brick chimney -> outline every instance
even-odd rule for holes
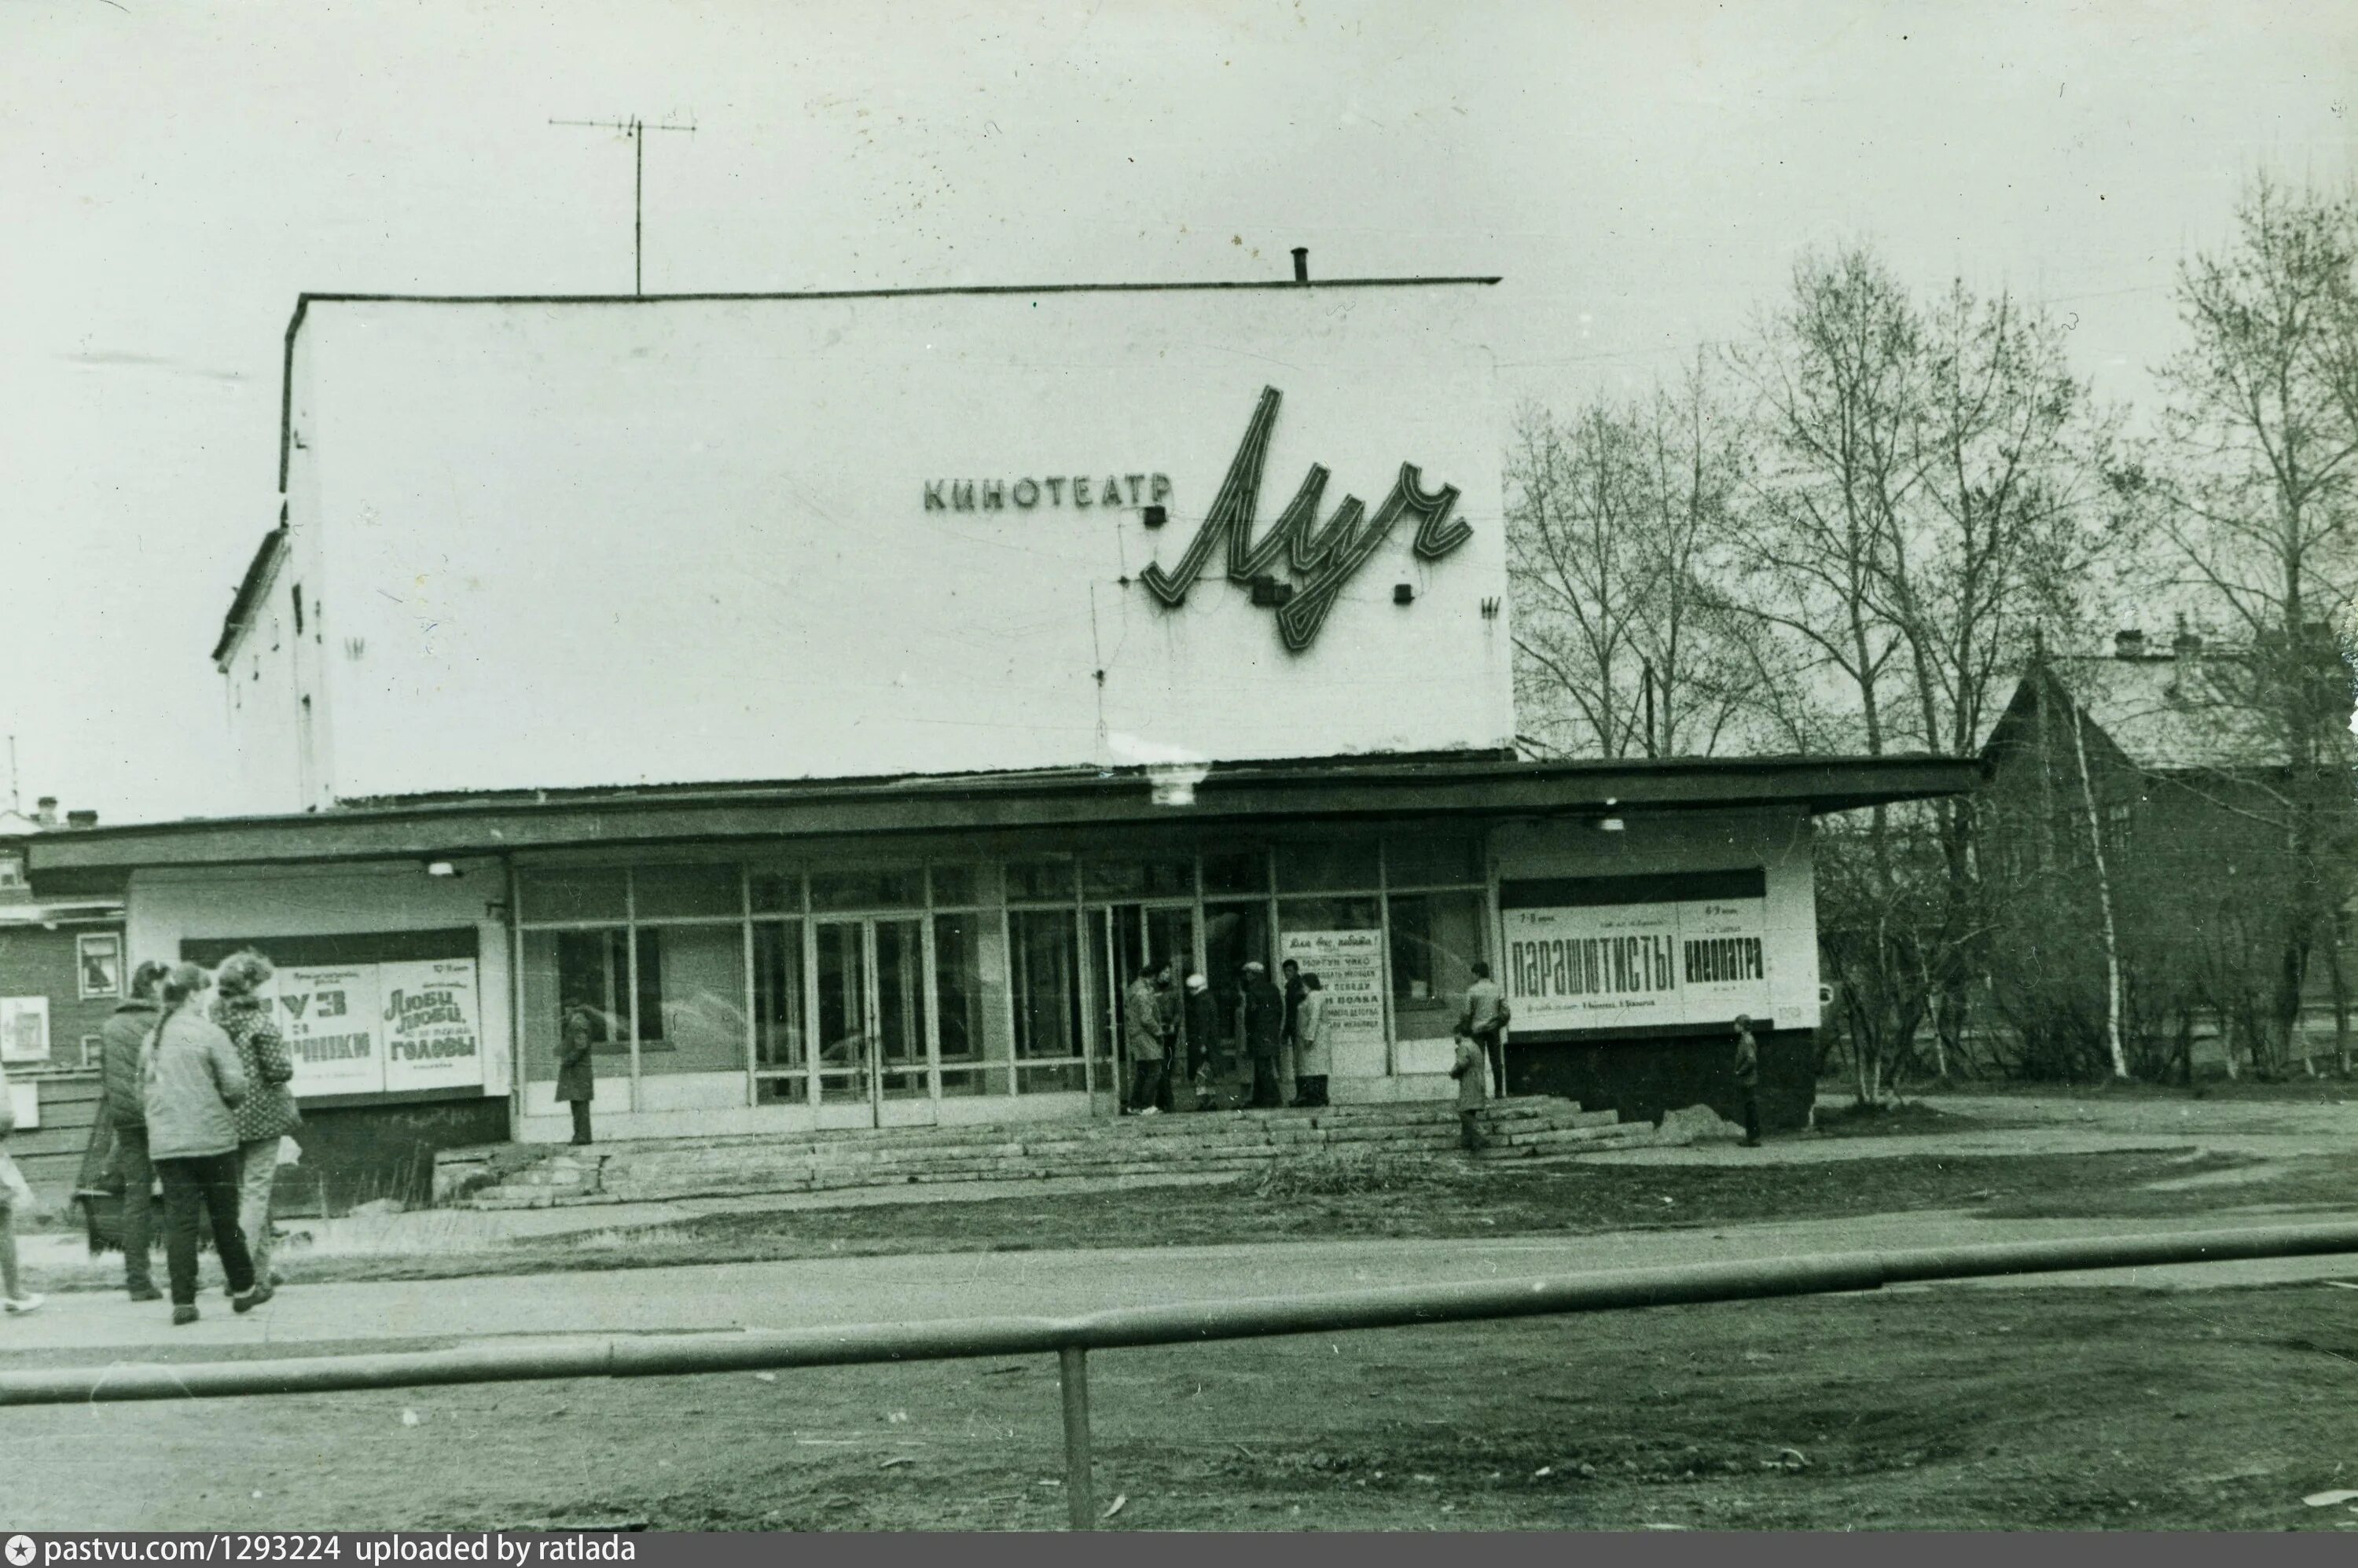
[[[42,796],[38,798],[34,818],[40,827],[48,830],[59,827],[57,796]]]
[[[66,822],[69,828],[77,829],[96,827],[98,821],[98,814],[94,809],[70,810],[66,815]]]
[[[2125,660],[2142,657],[2146,652],[2147,639],[2142,629],[2130,628],[2118,631],[2115,635],[2115,657]]]

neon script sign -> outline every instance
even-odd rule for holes
[[[1358,499],[1346,494],[1323,527],[1316,521],[1329,470],[1313,463],[1295,495],[1259,543],[1253,539],[1260,484],[1282,394],[1265,386],[1229,469],[1205,522],[1174,569],[1149,565],[1141,581],[1166,607],[1177,607],[1225,542],[1228,580],[1248,585],[1269,576],[1281,560],[1303,582],[1274,606],[1281,638],[1288,651],[1299,653],[1310,646],[1349,579],[1372,557],[1404,515],[1418,519],[1412,551],[1421,560],[1437,560],[1461,546],[1473,533],[1471,525],[1451,515],[1460,492],[1454,485],[1425,491],[1417,466],[1403,462],[1391,492],[1370,517]]]

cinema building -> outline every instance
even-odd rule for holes
[[[566,1136],[551,1086],[567,1022],[591,1029],[601,1139],[1113,1115],[1122,1080],[1121,984],[1147,958],[1208,975],[1231,1029],[1240,966],[1297,957],[1330,991],[1336,1102],[1446,1096],[1451,1033],[1476,959],[1493,961],[1515,1008],[1506,1083],[1644,1114],[1724,1095],[1728,1021],[1761,1020],[1772,1111],[1799,1119],[1819,1013],[1810,839],[1816,815],[1965,788],[1966,765],[1918,759],[1541,763],[1516,754],[1492,278],[642,298],[303,298],[287,332],[279,522],[253,558],[213,651],[252,814],[37,839],[38,885],[124,899],[129,955],[215,958],[248,942],[272,955],[312,1123],[413,1144]]]

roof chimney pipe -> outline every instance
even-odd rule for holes
[[[93,809],[69,810],[66,817],[68,827],[77,829],[95,827],[98,822],[98,812]]]
[[[58,798],[53,796],[42,796],[38,798],[35,820],[44,828],[56,827],[58,821]]]
[[[2115,656],[2122,659],[2133,659],[2140,656],[2145,653],[2146,638],[2143,630],[2135,628],[2118,631],[2115,635]]]
[[[1298,246],[1292,249],[1294,272],[1294,281],[1306,284],[1309,280],[1308,265],[1307,259],[1309,253],[1307,247]]]

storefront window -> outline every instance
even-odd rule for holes
[[[641,1074],[742,1071],[745,1059],[744,975],[741,926],[729,925],[642,927],[637,930]]]
[[[754,1063],[757,1072],[802,1073],[807,1066],[806,994],[801,925],[797,922],[760,922],[753,926],[755,1027],[754,1033]],[[799,1090],[786,1094],[788,1098],[803,1098]]]
[[[1481,842],[1478,836],[1436,832],[1408,838],[1388,838],[1385,842],[1385,871],[1387,886],[1392,889],[1478,885],[1486,881]]]
[[[1090,900],[1130,900],[1147,898],[1192,898],[1195,894],[1195,868],[1192,859],[1143,861],[1110,860],[1087,862],[1083,869],[1084,895]]]
[[[1001,977],[1006,968],[1001,924],[996,914],[936,914],[934,925],[940,1064],[944,1095],[1007,1094],[1012,1054]]]
[[[633,873],[633,916],[640,922],[663,918],[700,917],[737,917],[741,912],[739,870],[733,865],[714,866],[673,866],[639,869]]]
[[[627,915],[626,873],[619,870],[523,871],[519,877],[522,920],[535,924],[601,920],[622,921]]]
[[[924,871],[912,868],[814,871],[809,878],[811,904],[814,910],[849,910],[920,908],[925,903]]]
[[[1282,840],[1275,849],[1277,883],[1280,893],[1354,890],[1374,891],[1379,884],[1377,847],[1373,839]]]
[[[804,911],[802,878],[799,872],[783,871],[754,871],[749,880],[752,913],[798,914]]]
[[[549,1082],[555,1080],[567,1021],[578,1020],[590,1032],[593,1073],[600,1077],[630,1076],[630,1018],[627,932],[622,927],[599,929],[526,932],[522,944],[523,1025],[525,1075],[530,1081]]]
[[[1265,849],[1254,848],[1219,852],[1206,851],[1202,858],[1203,890],[1207,898],[1227,894],[1265,895],[1270,886],[1269,858]]]
[[[1401,1040],[1446,1038],[1463,1012],[1465,993],[1473,981],[1471,964],[1485,957],[1486,896],[1478,891],[1393,894],[1389,901],[1391,980],[1395,1037]]]
[[[1006,870],[1006,896],[1011,902],[1071,902],[1076,898],[1075,865],[1067,860],[1011,863]]]
[[[1216,1001],[1221,1033],[1220,1049],[1232,1060],[1245,1054],[1238,1022],[1242,990],[1242,965],[1252,960],[1274,966],[1266,902],[1229,903],[1209,903],[1205,905],[1205,973]]]
[[[1077,1058],[1081,1054],[1080,1011],[1075,915],[1067,910],[1023,910],[1009,914],[1017,1055],[1026,1058]]]

